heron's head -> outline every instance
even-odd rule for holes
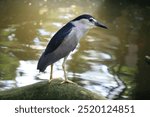
[[[76,27],[81,27],[86,29],[90,29],[95,27],[99,27],[107,29],[107,27],[103,24],[95,19],[95,18],[90,15],[86,14],[82,14],[84,15],[81,15],[71,21]]]

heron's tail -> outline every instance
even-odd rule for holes
[[[47,66],[48,66],[46,62],[46,58],[44,54],[45,53],[43,53],[39,60],[37,65],[37,69],[41,72],[44,72]]]

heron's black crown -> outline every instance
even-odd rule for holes
[[[94,18],[90,15],[88,14],[85,14],[81,15],[71,21],[77,21],[83,19],[89,19]]]

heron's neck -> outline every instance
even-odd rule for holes
[[[74,26],[71,32],[71,35],[77,37],[78,41],[79,40],[88,32],[88,28],[87,30],[84,26],[81,25],[77,25],[79,26]]]
[[[82,32],[85,32],[86,33],[89,29],[88,25],[82,24],[84,23],[76,22],[72,22],[73,26],[74,25],[76,29]]]

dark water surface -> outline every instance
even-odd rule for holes
[[[90,30],[88,34],[81,40],[79,45],[75,51],[69,56],[67,63],[68,78],[71,80],[88,89],[101,94],[110,99],[150,99],[150,66],[145,61],[145,55],[150,55],[150,19],[149,15],[150,11],[150,5],[144,2],[133,2],[128,1],[124,2],[120,0],[99,0],[83,0],[85,1],[77,0],[68,1],[62,0],[10,0],[1,0],[0,3],[0,72],[0,90],[10,89],[10,88],[23,86],[44,80],[49,78],[50,67],[46,68],[46,73],[39,73],[36,68],[39,57],[45,48],[48,42],[55,33],[59,29],[66,23],[77,16],[84,13],[88,13],[94,16],[98,20],[109,26],[109,30],[100,29],[98,28]],[[63,78],[63,71],[61,65],[63,60],[59,60],[54,66],[54,78]]]

